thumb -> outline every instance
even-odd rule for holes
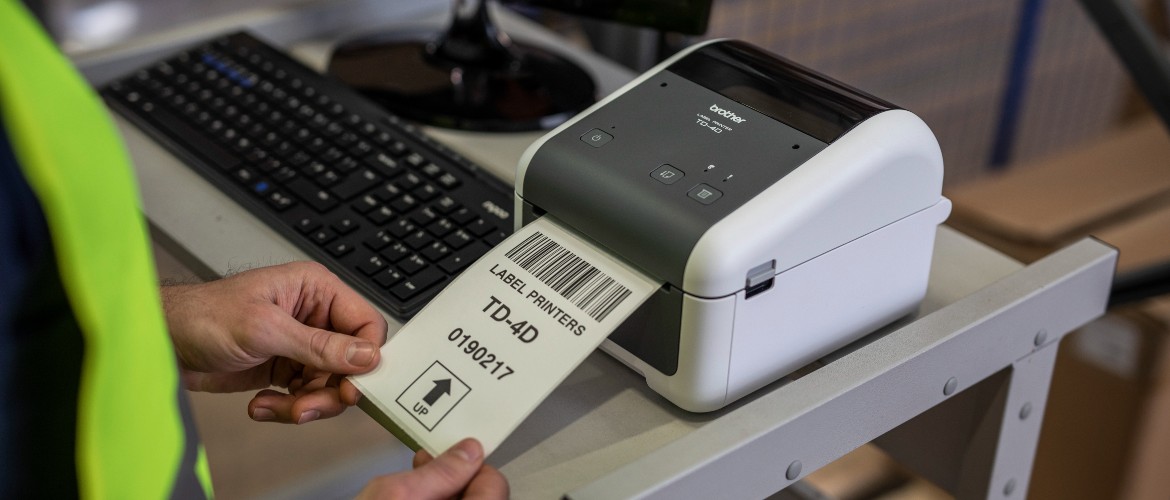
[[[331,373],[348,374],[363,373],[376,367],[380,355],[378,346],[366,340],[349,335],[307,326],[288,316],[288,320],[283,327],[285,333],[267,336],[274,344],[270,346],[270,352]]]
[[[450,498],[462,492],[475,476],[483,464],[483,450],[481,444],[473,438],[468,438],[459,442],[446,451],[425,464],[406,474],[409,482],[406,489],[416,494],[420,498]]]

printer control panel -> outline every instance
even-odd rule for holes
[[[827,147],[827,143],[673,73],[663,70],[548,140],[533,157],[524,180],[524,200],[561,219],[657,277],[679,285],[691,249],[705,230]]]
[[[680,286],[690,253],[707,229],[783,178],[861,122],[896,106],[743,42],[717,40],[675,59],[664,69],[640,78],[639,83],[612,97],[545,140],[526,165],[521,194],[526,203],[554,215],[658,278]]]

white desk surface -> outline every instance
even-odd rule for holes
[[[718,424],[720,417],[738,409],[742,402],[712,414],[685,413],[648,389],[638,375],[601,352],[595,352],[535,411],[489,460],[508,476],[515,498],[557,498],[574,487],[587,483],[701,427]],[[118,119],[136,166],[145,212],[164,245],[195,267],[203,267],[218,274],[305,258],[304,254],[252,216],[132,126]],[[1021,268],[1018,263],[944,226],[938,234],[928,293],[919,315],[931,312]],[[522,152],[540,133],[492,134],[431,130],[432,135],[508,181]],[[344,496],[354,493],[371,474],[384,473],[352,462],[338,462],[322,468],[320,477],[277,492],[277,496]],[[603,58],[575,51],[573,57],[585,63],[597,75],[604,92],[613,91],[633,75]],[[558,40],[522,21],[506,16],[500,23],[516,37],[558,45]],[[291,47],[294,54],[319,67],[329,44],[325,37],[300,41]],[[117,56],[105,54],[88,69],[97,72]],[[407,452],[399,446],[378,453],[399,456]],[[745,402],[775,389],[774,385],[746,398]],[[363,456],[364,463],[385,462],[378,457]],[[389,316],[392,332],[400,325]],[[438,25],[442,17],[427,21]]]

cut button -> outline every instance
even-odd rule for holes
[[[597,148],[601,147],[613,139],[613,136],[599,129],[595,128],[584,134],[579,138],[585,143]]]
[[[700,184],[692,188],[688,193],[688,197],[706,205],[708,205],[719,199],[723,194],[722,192],[706,184]]]

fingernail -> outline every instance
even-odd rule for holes
[[[372,343],[365,342],[355,342],[349,346],[346,356],[347,361],[351,364],[357,366],[367,366],[373,361],[376,350]]]
[[[298,424],[304,424],[315,420],[319,418],[320,412],[316,410],[306,410],[299,415]]]
[[[251,416],[253,420],[258,421],[270,421],[275,419],[275,414],[271,409],[260,407],[256,407],[253,411]]]
[[[451,450],[451,452],[460,458],[468,462],[472,462],[476,461],[481,457],[482,449],[478,442],[472,439],[465,439],[455,445]]]

